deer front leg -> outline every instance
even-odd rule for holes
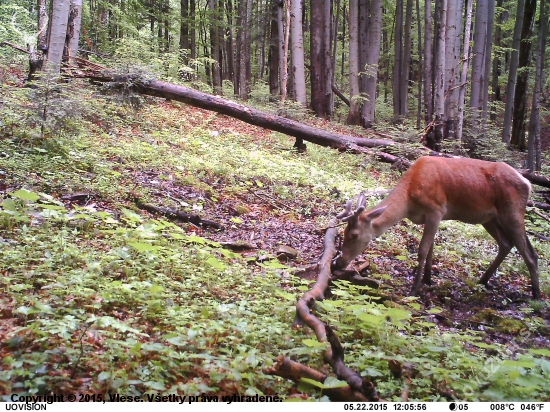
[[[428,255],[430,255],[430,272],[431,270],[431,256],[433,252],[433,244],[436,232],[437,232],[441,219],[440,215],[433,215],[429,216],[426,216],[424,231],[420,244],[418,255],[418,264],[411,292],[411,295],[416,295],[418,292],[422,278],[422,275],[426,266]]]

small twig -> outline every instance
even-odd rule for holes
[[[549,222],[550,222],[550,218],[549,216],[538,211],[534,209],[531,211],[545,220]]]
[[[81,359],[83,355],[83,340],[84,336],[88,329],[89,329],[90,325],[87,325],[82,332],[80,338],[79,337],[80,347],[80,352],[78,358],[74,364],[74,366],[73,370],[71,374],[71,379],[74,379],[75,375]]]
[[[547,237],[540,234],[536,232],[530,231],[526,232],[531,235],[535,236],[542,240],[546,241],[550,241],[550,237]]]

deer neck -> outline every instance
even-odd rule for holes
[[[408,216],[408,209],[407,200],[405,194],[396,187],[387,198],[382,201],[376,208],[386,206],[386,210],[377,218],[373,220],[372,225],[374,232],[374,237],[378,237],[388,230],[390,228]]]

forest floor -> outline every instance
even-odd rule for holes
[[[0,273],[0,363],[0,394],[23,393],[116,393],[141,396],[148,393],[208,394],[212,395],[273,393],[299,398],[322,398],[322,391],[293,387],[293,383],[262,373],[282,354],[329,373],[320,356],[323,346],[316,344],[310,331],[292,329],[295,302],[312,284],[292,274],[297,270],[317,262],[323,250],[324,227],[349,199],[363,190],[391,189],[401,174],[372,159],[309,145],[306,154],[291,150],[291,138],[183,104],[150,99],[137,111],[112,104],[105,96],[88,97],[88,108],[74,124],[72,136],[36,139],[22,133],[24,126],[4,126],[0,139]],[[515,249],[500,268],[487,289],[475,283],[496,254],[496,244],[481,227],[444,221],[436,238],[434,257],[434,286],[424,286],[418,298],[408,297],[422,228],[404,220],[371,244],[357,262],[369,261],[365,274],[382,282],[377,291],[336,281],[332,297],[317,306],[323,320],[336,327],[350,366],[375,380],[383,399],[400,400],[405,383],[391,375],[386,362],[391,359],[414,364],[416,374],[409,384],[410,400],[466,399],[471,400],[550,400],[550,308],[549,243],[530,237],[539,254],[543,301],[531,301],[528,271]],[[179,222],[138,209],[136,201],[183,211],[222,224],[221,230]],[[528,212],[527,230],[544,233],[544,221],[537,215]],[[15,118],[20,114],[5,108],[3,114]],[[368,201],[372,206],[382,198],[373,194]],[[318,121],[317,126],[341,128]]]

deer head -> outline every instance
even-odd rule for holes
[[[353,200],[348,201],[344,211],[336,216],[339,219],[348,224],[344,232],[344,238],[341,252],[334,261],[334,268],[339,269],[343,269],[358,255],[364,251],[369,243],[375,236],[375,232],[372,225],[373,220],[380,216],[386,208],[385,206],[379,207],[366,213],[362,213],[366,210],[366,197],[362,192],[358,198],[356,210],[352,212]]]

